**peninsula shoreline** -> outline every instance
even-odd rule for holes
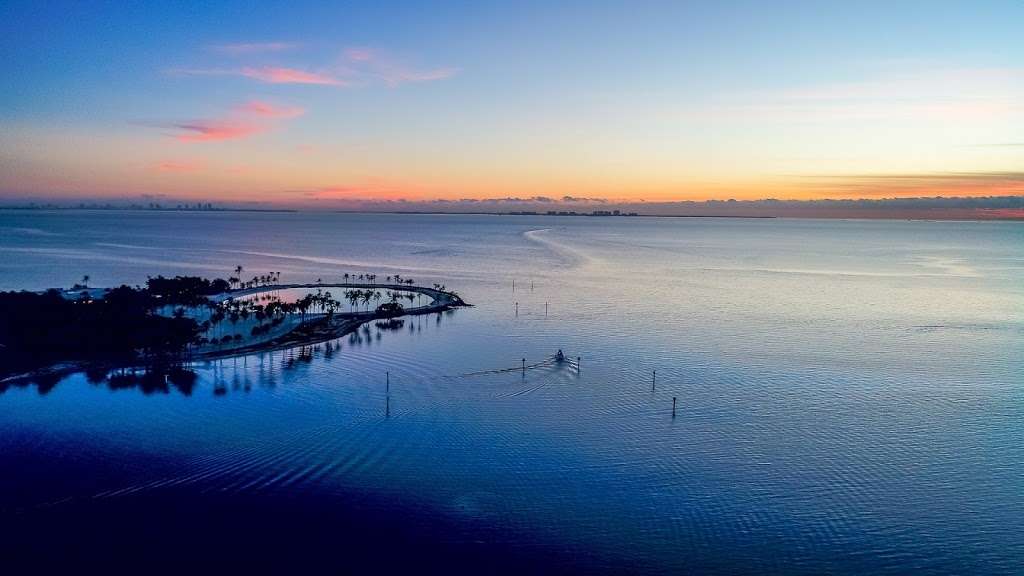
[[[284,333],[266,341],[219,349],[202,349],[189,352],[183,364],[189,364],[318,344],[350,334],[364,324],[372,321],[438,313],[462,307],[473,307],[454,292],[408,284],[376,283],[320,282],[314,283],[269,284],[256,287],[232,290],[209,296],[210,301],[219,303],[264,293],[292,289],[327,289],[332,288],[397,290],[422,294],[431,299],[429,303],[414,307],[402,309],[400,313],[388,313],[376,310],[341,312],[313,315],[312,319],[296,326]],[[11,385],[42,378],[58,378],[77,372],[98,369],[114,370],[144,368],[154,364],[140,361],[127,362],[84,360],[71,360],[58,362],[21,373],[0,377],[0,385]],[[90,295],[100,296],[109,289],[89,288]]]

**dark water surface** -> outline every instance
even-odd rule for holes
[[[251,275],[280,270],[284,282],[336,280],[344,273],[398,274],[453,288],[477,307],[408,320],[396,330],[368,329],[314,349],[259,354],[195,366],[198,377],[191,385],[124,387],[85,373],[0,392],[0,549],[13,561],[54,565],[83,558],[123,569],[130,558],[164,567],[291,568],[323,566],[342,571],[525,572],[548,571],[703,573],[1023,573],[1024,561],[1024,225],[1016,223],[367,215],[284,213],[0,212],[0,289],[65,287],[89,273],[95,286],[143,282],[148,274],[228,275],[238,263]],[[561,366],[470,376],[464,374],[542,361],[558,349],[583,360],[580,372]]]

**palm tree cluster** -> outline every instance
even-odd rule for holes
[[[315,293],[308,294],[293,302],[284,302],[275,296],[263,295],[250,299],[232,299],[218,303],[210,302],[207,306],[210,312],[209,319],[200,326],[207,332],[218,327],[226,320],[233,325],[242,320],[247,320],[251,317],[257,319],[257,324],[250,329],[250,335],[255,336],[266,334],[273,327],[281,324],[288,315],[300,314],[300,325],[305,324],[310,314],[326,315],[329,320],[342,307],[341,302],[334,299],[331,292],[318,289]],[[242,340],[241,335],[237,334],[220,335],[218,330],[218,335],[207,338],[203,343],[221,344]]]
[[[369,311],[369,303],[372,301],[379,302],[383,297],[380,291],[376,291],[368,289],[366,290],[347,290],[343,293],[345,298],[350,304],[351,308],[356,308],[361,302]]]
[[[404,278],[398,274],[394,274],[396,275],[388,276],[387,279],[388,283],[412,285],[416,282],[411,278]]]
[[[372,274],[366,273],[357,275],[355,274],[344,273],[342,277],[345,283],[353,282],[357,280],[364,282],[371,283],[375,283],[377,276],[376,274]]]
[[[422,295],[417,293],[407,292],[398,292],[389,290],[387,292],[387,296],[390,302],[396,302],[402,298],[409,300],[410,303],[414,301],[417,297]]]
[[[279,283],[281,272],[269,272],[266,274],[253,276],[251,280],[242,280],[241,275],[244,270],[242,266],[238,265],[234,270],[235,276],[229,277],[228,281],[233,289],[247,289],[256,287],[267,286]]]
[[[461,301],[461,299],[457,292],[453,290],[448,290],[444,284],[434,283],[433,288],[438,291],[443,292],[455,297],[456,300]]]

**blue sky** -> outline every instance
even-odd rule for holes
[[[734,197],[1007,193],[1020,190],[1021,181],[969,176],[1012,173],[1021,161],[1024,42],[1020,42],[1023,2],[559,2],[337,3],[305,2],[216,3],[100,2],[6,2],[0,9],[4,88],[0,93],[0,119],[6,127],[0,163],[0,195],[24,197],[154,194],[291,203],[387,198],[483,198],[533,194],[660,200]],[[891,177],[917,176],[912,186]]]

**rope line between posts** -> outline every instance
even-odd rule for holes
[[[479,371],[461,374],[451,377],[470,377],[495,374],[507,373],[520,371],[537,369],[559,364],[564,364],[570,368],[574,368],[578,369],[578,364],[572,360],[566,359],[559,361],[557,357],[553,356],[543,361],[525,366],[522,365],[513,367],[497,369]]]

